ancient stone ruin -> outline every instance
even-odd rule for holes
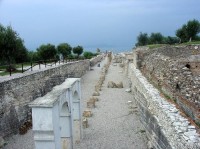
[[[30,103],[29,105],[32,109],[33,125],[34,138],[35,144],[36,149],[62,149],[60,148],[67,149],[72,149],[75,143],[80,142],[81,136],[81,128],[80,99],[81,96],[80,91],[80,79],[72,78],[66,80],[64,83],[58,86],[54,87],[52,91],[48,93],[44,96],[37,99]]]

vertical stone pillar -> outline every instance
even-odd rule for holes
[[[80,81],[79,79],[76,83],[76,89],[73,94],[72,97],[72,102],[73,106],[72,104],[73,110],[73,141],[74,145],[75,143],[79,143],[81,139],[81,129],[82,131],[81,122],[81,117],[80,102],[81,97],[80,88]]]
[[[54,149],[56,148],[55,135],[54,133],[52,121],[53,121],[52,110],[52,108],[34,107],[32,109],[32,113],[33,127],[34,137],[35,145],[36,149]]]
[[[72,133],[71,114],[69,110],[68,103],[69,102],[65,102],[62,106],[62,108],[60,114],[60,129],[61,145],[62,149],[73,149],[73,142]]]

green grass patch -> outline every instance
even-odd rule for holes
[[[0,72],[0,76],[3,76],[10,75],[10,72],[2,71],[4,72]],[[17,73],[21,73],[21,70],[17,70],[13,72],[12,73],[12,74]]]
[[[167,45],[165,44],[151,44],[153,45],[148,45],[146,46],[150,48],[148,49],[152,49],[161,47]]]
[[[200,44],[200,41],[194,41],[190,42],[182,43],[179,45],[187,45]]]

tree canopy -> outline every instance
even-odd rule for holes
[[[40,46],[37,50],[39,57],[43,60],[55,59],[57,54],[57,49],[56,51],[55,45],[49,44],[44,45],[44,44]]]
[[[151,36],[149,38],[149,42],[152,44],[158,44],[163,43],[164,37],[161,33],[157,32],[158,33],[151,33]]]
[[[73,48],[73,53],[78,55],[78,58],[83,52],[83,47],[81,46],[77,46]]]
[[[137,39],[138,43],[137,41],[136,46],[143,46],[148,44],[149,40],[148,34],[146,33],[139,32],[141,33],[138,35]]]
[[[89,51],[85,51],[83,54],[83,56],[87,59],[93,58],[92,57],[97,55],[97,53],[93,53]]]
[[[195,20],[191,20],[186,23],[188,24],[185,24],[180,28],[177,30],[176,31],[176,36],[179,37],[181,43],[182,42],[191,41],[199,38],[197,37],[198,33],[200,33],[200,23],[199,21],[194,19]]]
[[[65,43],[62,43],[57,46],[58,53],[62,54],[64,58],[69,56],[71,54],[72,48],[69,44]]]
[[[4,26],[0,24],[0,61],[6,63],[10,63],[21,62],[26,61],[28,56],[27,55],[27,50],[25,46],[24,45],[23,41],[19,36],[16,31],[13,30],[11,26],[5,27]]]

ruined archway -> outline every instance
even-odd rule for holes
[[[70,111],[69,110],[69,106],[68,102],[64,102],[62,106],[61,105],[60,116],[60,132],[61,142],[61,146],[64,148],[72,148],[72,140],[71,136],[72,132],[71,119]]]

